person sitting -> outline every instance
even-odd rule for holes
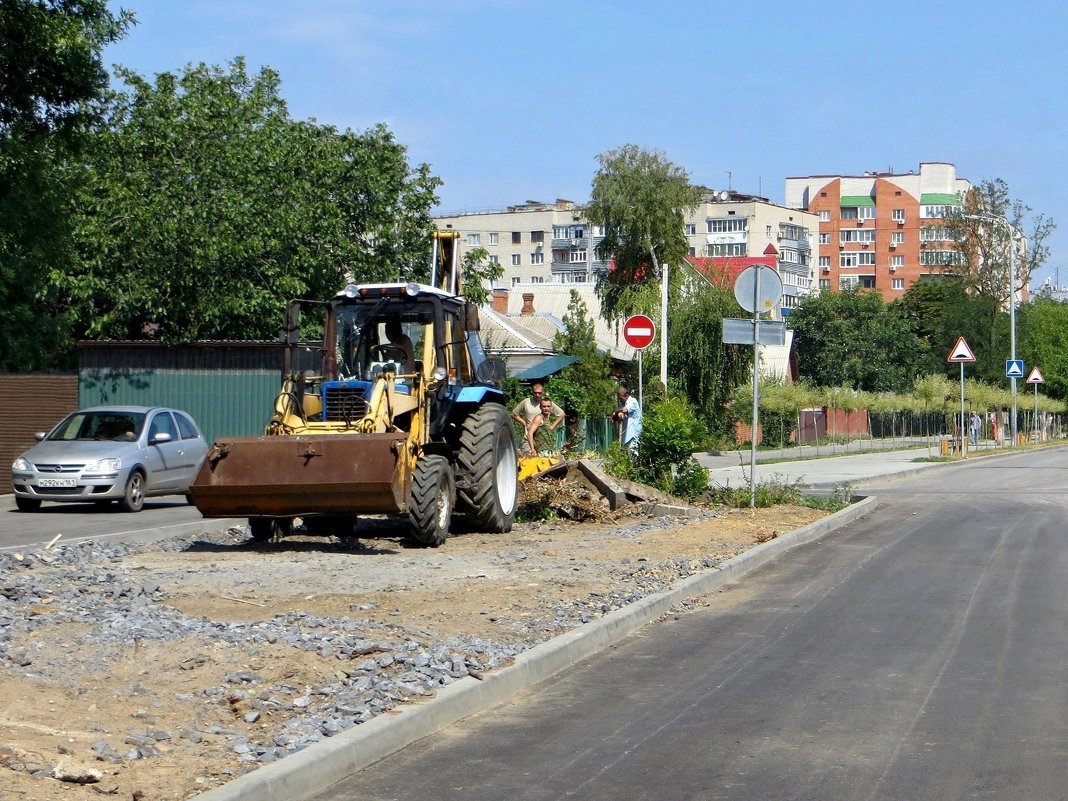
[[[385,323],[385,334],[389,341],[385,344],[379,345],[376,349],[383,357],[398,363],[398,371],[403,374],[410,374],[415,372],[414,352],[414,346],[411,339],[404,332],[400,320],[396,318],[390,318]]]

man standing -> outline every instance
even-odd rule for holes
[[[535,382],[531,387],[531,397],[525,399],[516,405],[512,411],[512,418],[524,426],[524,441],[522,447],[523,453],[527,452],[529,447],[526,441],[526,434],[535,418],[540,414],[540,408],[541,400],[544,396],[544,385],[540,382]],[[564,412],[558,405],[552,403],[551,411],[554,419],[550,424],[550,428],[554,433],[556,429],[564,419]]]
[[[553,415],[552,410],[555,405],[550,399],[543,396],[540,402],[540,410],[526,430],[527,447],[532,455],[547,456],[555,455],[557,439],[553,422]]]
[[[977,445],[981,429],[982,421],[977,412],[973,411],[971,417],[971,445]]]
[[[617,399],[620,405],[613,414],[613,419],[622,423],[621,442],[632,454],[636,453],[637,448],[642,429],[642,411],[636,399],[632,397],[628,388],[621,385],[617,391]]]

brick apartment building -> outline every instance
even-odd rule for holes
[[[837,291],[858,286],[878,290],[886,301],[895,299],[920,278],[940,274],[942,266],[959,258],[947,231],[938,224],[946,219],[948,207],[959,206],[962,195],[971,188],[970,182],[957,176],[953,163],[921,163],[918,173],[871,172],[860,176],[815,176],[786,178],[785,206],[815,213],[818,219],[818,250],[816,274],[819,289]]]

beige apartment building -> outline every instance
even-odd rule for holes
[[[783,309],[785,314],[813,289],[817,216],[810,211],[771,204],[767,199],[730,190],[714,191],[705,191],[701,204],[685,218],[684,232],[690,243],[689,254],[703,262],[702,270],[734,277],[751,261],[765,264],[771,261],[777,266],[784,286]],[[483,247],[504,269],[504,275],[497,287],[509,288],[547,283],[591,283],[610,266],[597,258],[596,249],[603,236],[603,230],[586,222],[581,205],[569,200],[559,199],[551,203],[530,201],[501,210],[434,217],[438,227],[459,230],[464,248]]]
[[[871,172],[858,176],[823,175],[786,178],[785,191],[786,207],[815,213],[818,220],[817,288],[835,291],[856,287],[877,289],[887,301],[895,299],[922,277],[940,274],[942,266],[960,258],[943,223],[949,209],[960,206],[962,196],[972,187],[969,181],[957,177],[954,164],[933,162],[920,164],[918,173]]]

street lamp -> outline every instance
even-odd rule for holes
[[[1010,327],[1010,360],[1016,362],[1016,324],[1015,320],[1016,300],[1016,279],[1015,244],[1013,235],[1022,239],[1022,234],[1006,217],[990,213],[962,214],[965,219],[986,220],[992,222],[1004,224],[1008,232],[1009,266],[1009,305]],[[1010,379],[1012,403],[1012,414],[1010,426],[1013,447],[1017,446],[1017,378],[1014,374]]]

